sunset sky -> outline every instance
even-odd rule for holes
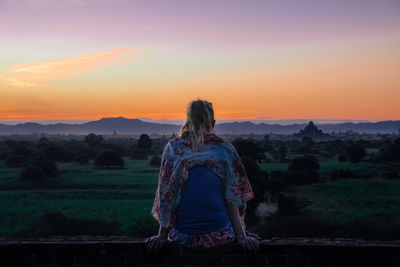
[[[217,119],[274,119],[319,118],[329,120],[347,119],[376,121],[400,119],[400,0],[195,0],[0,0],[0,121],[27,121],[45,119],[95,120],[104,117],[124,116],[128,118],[183,119],[188,102],[198,97],[213,102]]]

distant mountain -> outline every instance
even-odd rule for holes
[[[102,119],[81,124],[64,124],[66,123],[49,124],[45,125],[37,123],[22,123],[15,125],[10,125],[0,124],[0,134],[16,134],[14,133],[23,134],[41,133],[56,134],[87,134],[91,133],[104,134],[113,134],[115,130],[117,134],[137,134],[146,133],[153,134],[151,133],[168,134],[173,132],[177,133],[181,127],[177,125],[152,123],[142,121],[138,119],[129,119],[122,117],[115,117],[113,118],[102,118]]]
[[[67,124],[63,123],[49,124],[31,123],[33,122],[21,123],[14,125],[0,124],[0,134],[29,134],[36,133],[59,134],[87,134],[91,133],[104,134],[113,134],[115,130],[117,134],[137,134],[146,133],[151,134],[155,133],[162,134],[167,134],[178,133],[181,127],[180,125],[146,122],[139,119],[130,119],[122,117],[115,117],[111,118],[103,118],[99,120],[87,122],[82,124]],[[246,134],[250,133],[259,134],[275,133],[286,134],[290,134],[298,132],[303,129],[307,123],[286,125],[261,123],[257,124],[250,122],[232,122],[230,123],[220,123],[215,126],[216,133]],[[326,133],[343,131],[341,132],[351,131],[361,133],[390,133],[397,132],[400,128],[400,120],[396,121],[365,122],[355,123],[321,124],[315,124],[317,128]]]
[[[216,132],[237,134],[246,133],[252,133],[256,134],[269,133],[290,134],[298,132],[306,127],[308,123],[294,124],[285,125],[260,123],[261,124],[255,124],[251,122],[235,122],[231,123],[225,123],[217,124],[215,127]],[[398,132],[400,128],[400,120],[396,121],[389,121],[371,122],[349,123],[350,122],[334,124],[315,124],[319,130],[326,133],[351,131],[361,133],[389,133]]]

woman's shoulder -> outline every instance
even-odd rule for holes
[[[204,137],[204,145],[216,147],[217,149],[222,150],[229,154],[233,155],[237,154],[235,147],[228,141],[223,138],[215,133],[207,133]],[[191,147],[191,143],[190,138],[186,137],[178,136],[177,137],[170,139],[167,144],[166,147],[170,148],[174,151],[174,148],[181,148],[186,146]]]
[[[206,138],[205,139],[205,143],[207,143],[219,146],[221,148],[226,152],[233,155],[237,153],[235,148],[230,142],[219,136],[214,133],[212,133]]]

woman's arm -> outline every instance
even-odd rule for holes
[[[235,233],[237,240],[241,239],[245,237],[245,232],[240,221],[240,217],[238,207],[233,205],[233,204],[228,201],[225,201],[228,209],[229,214]]]
[[[238,207],[233,205],[233,204],[228,201],[225,200],[232,225],[234,229],[236,238],[238,242],[246,251],[251,252],[253,253],[257,251],[259,246],[259,241],[253,238],[249,237],[247,237],[240,220],[240,217]]]

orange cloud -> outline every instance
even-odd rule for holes
[[[86,72],[115,63],[119,56],[123,54],[128,54],[144,52],[144,50],[134,49],[115,49],[111,50],[107,50],[81,56],[64,59],[50,61],[22,64],[12,66],[0,73],[0,78],[6,86],[15,87],[23,87],[27,88],[31,87],[46,86],[46,84],[41,82],[54,79],[72,77],[80,74]]]

